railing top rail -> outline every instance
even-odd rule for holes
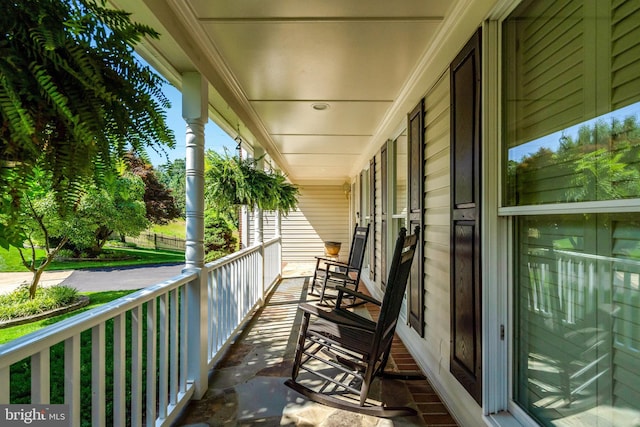
[[[66,319],[0,346],[0,369],[11,365],[44,349],[63,341],[72,336],[89,329],[103,322],[155,298],[191,281],[197,277],[197,272],[187,272],[115,300],[101,306]]]
[[[280,236],[272,238],[266,241],[261,244],[255,244],[246,248],[223,257],[206,264],[204,269],[208,272],[216,269],[221,267],[245,256],[249,254],[258,251],[262,247],[271,245],[281,240]]]
[[[609,262],[637,267],[640,266],[640,261],[632,259],[612,257],[608,256],[585,253],[565,250],[553,249],[553,252],[569,257],[573,258],[605,262]],[[552,251],[549,248],[548,251]]]

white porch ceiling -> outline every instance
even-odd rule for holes
[[[115,6],[132,12],[134,20],[151,25],[162,34],[161,39],[146,42],[140,53],[179,88],[181,72],[198,70],[210,81],[210,109],[213,119],[234,138],[238,133],[249,145],[261,145],[295,183],[343,183],[366,162],[366,158],[388,135],[379,134],[384,125],[400,126],[402,122],[390,114],[406,94],[421,60],[444,26],[444,22],[456,2],[451,0],[188,0],[112,0]],[[328,109],[319,111],[311,107],[319,103],[328,104]]]

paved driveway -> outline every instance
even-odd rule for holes
[[[144,288],[164,281],[172,277],[179,275],[184,267],[183,263],[172,265],[161,265],[97,269],[75,270],[65,279],[61,283],[68,286],[73,287],[82,292],[93,291],[118,290],[127,290]]]

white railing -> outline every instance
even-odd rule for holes
[[[0,404],[20,403],[49,404],[63,403],[69,406],[71,425],[89,424],[93,426],[111,425],[158,426],[170,425],[195,394],[191,358],[187,337],[199,332],[186,329],[191,303],[187,288],[201,283],[198,273],[186,273],[72,317],[0,346]],[[280,238],[275,238],[262,245],[257,245],[206,265],[202,272],[208,276],[207,317],[209,321],[207,341],[200,344],[208,348],[207,370],[211,367],[217,355],[263,300],[267,291],[280,277]],[[25,361],[31,372],[30,396],[11,396],[12,365]],[[52,394],[53,389],[64,389],[64,397]],[[60,378],[63,384],[52,384],[51,378]],[[105,410],[110,405],[114,412]]]
[[[275,238],[261,245],[256,245],[227,256],[206,265],[205,270],[208,276],[208,363],[210,368],[217,361],[217,357],[228,344],[230,339],[263,301],[264,297],[270,288],[281,277],[280,249],[281,238]]]

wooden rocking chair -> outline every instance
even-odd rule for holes
[[[353,235],[348,260],[346,263],[324,257],[316,257],[316,265],[313,278],[311,282],[311,287],[310,294],[320,296],[320,304],[325,304],[325,299],[332,299],[336,297],[326,293],[327,288],[333,289],[337,286],[351,286],[353,291],[357,291],[360,280],[361,270],[364,262],[365,252],[369,231],[369,226],[363,227],[356,225]],[[317,292],[316,287],[320,288]]]
[[[384,369],[387,363],[418,238],[419,230],[417,226],[414,234],[406,237],[406,229],[402,229],[396,243],[384,296],[382,302],[343,286],[337,286],[338,294],[335,309],[325,309],[308,303],[298,305],[303,314],[291,379],[285,381],[286,385],[313,401],[333,407],[385,418],[416,415],[416,411],[409,407],[391,407],[367,402],[371,383],[376,376],[399,379],[425,379],[420,373],[385,373]],[[341,307],[341,300],[347,294],[381,306],[377,323]],[[320,379],[326,385],[315,391],[296,381],[300,371],[305,371]],[[319,318],[310,323],[311,315]],[[357,396],[349,400],[348,394]]]

